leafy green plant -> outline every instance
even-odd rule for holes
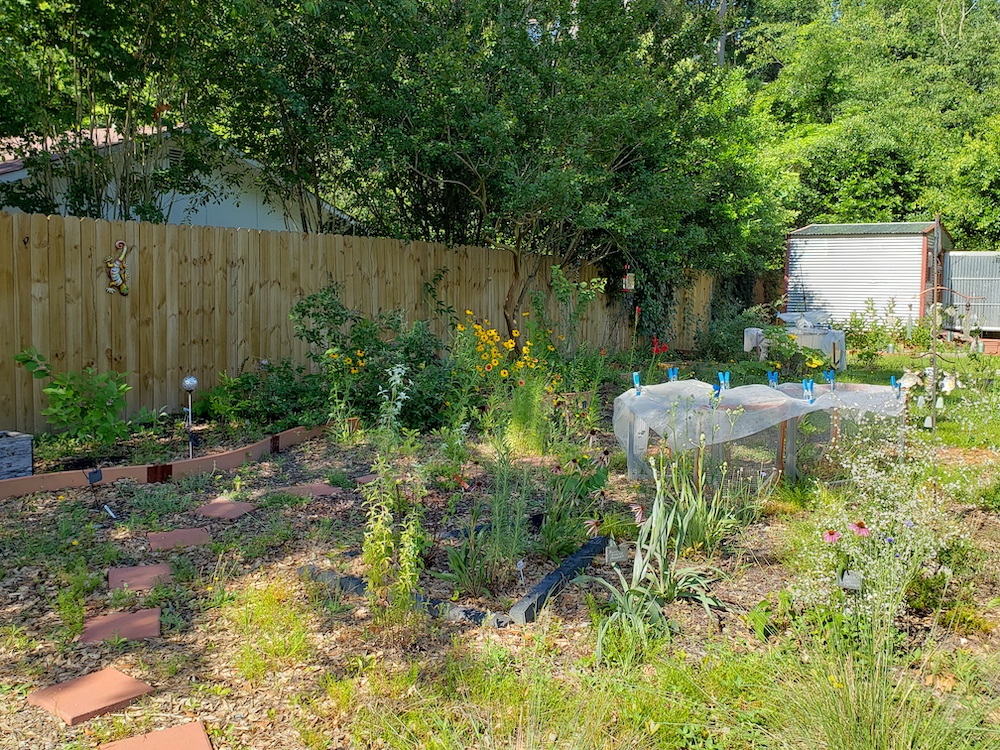
[[[495,589],[500,586],[513,574],[517,560],[523,556],[527,548],[527,526],[526,511],[528,488],[525,476],[515,477],[509,455],[501,449],[497,456],[495,487],[490,502],[490,523],[485,535],[485,556],[490,586]]]
[[[859,362],[864,366],[871,366],[889,344],[905,340],[905,330],[903,324],[894,313],[894,302],[890,301],[881,315],[878,311],[873,299],[867,299],[864,313],[852,312],[848,320],[842,324],[848,349],[853,351]]]
[[[300,300],[293,306],[289,314],[296,336],[306,342],[309,346],[308,356],[318,363],[324,363],[328,350],[338,347],[345,350],[349,348],[347,334],[344,328],[361,318],[360,314],[345,307],[341,301],[341,287],[333,282],[331,277],[329,283],[319,291]]]
[[[220,372],[218,385],[196,403],[196,416],[215,419],[227,425],[235,433],[247,430],[262,432],[277,431],[296,426],[321,424],[327,420],[329,411],[327,389],[322,375],[306,373],[304,367],[285,359],[277,363],[261,362],[256,370],[246,370],[233,378]]]
[[[363,488],[366,508],[366,523],[362,551],[369,599],[377,616],[389,620],[402,620],[409,616],[414,596],[417,592],[419,574],[423,567],[423,557],[430,542],[421,524],[419,504],[406,502],[392,474],[392,468],[384,452],[379,454],[373,467],[377,478]],[[402,524],[397,524],[397,517],[403,517]]]
[[[478,527],[478,509],[474,509],[467,528],[468,532],[456,546],[448,548],[448,572],[434,574],[454,584],[459,592],[472,597],[478,597],[486,593],[490,577],[487,566],[487,559],[484,553],[487,546],[485,529]]]
[[[660,626],[663,620],[662,606],[678,599],[688,599],[700,602],[706,609],[719,603],[708,593],[708,586],[714,576],[712,570],[701,567],[680,567],[682,552],[687,546],[687,530],[694,512],[693,505],[682,511],[676,503],[668,504],[663,471],[652,467],[657,490],[648,517],[642,521],[635,547],[635,553],[630,579],[626,577],[619,568],[615,567],[619,585],[596,576],[579,576],[577,582],[595,583],[605,588],[611,596],[612,611],[601,623],[598,630],[596,660],[601,662],[604,640],[612,627],[625,627],[642,642],[646,625]]]
[[[37,379],[51,378],[51,383],[43,389],[49,400],[49,406],[41,412],[56,430],[61,430],[81,440],[93,441],[102,446],[108,446],[125,437],[128,431],[128,426],[122,415],[126,405],[125,394],[131,387],[126,382],[127,375],[113,372],[99,373],[92,367],[85,368],[82,372],[53,373],[45,357],[31,347],[15,355],[14,359],[26,369]]]

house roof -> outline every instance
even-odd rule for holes
[[[115,146],[124,140],[123,135],[115,128],[99,127],[88,131],[77,133],[68,131],[61,142],[52,138],[30,139],[22,137],[10,137],[0,138],[0,175],[20,171],[25,167],[22,156],[25,151],[44,151],[51,152],[51,160],[58,163],[60,150],[68,144],[74,144],[90,140],[99,150]],[[157,129],[150,126],[144,126],[137,131],[139,136],[150,136],[157,133]],[[166,132],[161,127],[160,132]]]

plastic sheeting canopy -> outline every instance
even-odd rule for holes
[[[627,454],[629,477],[637,477],[648,472],[645,459],[651,431],[660,435],[671,450],[677,452],[741,439],[812,412],[839,410],[850,412],[859,417],[870,411],[883,416],[897,416],[903,412],[904,403],[889,386],[846,383],[837,383],[834,390],[828,385],[815,385],[812,400],[805,399],[802,384],[786,383],[774,388],[764,385],[746,385],[725,390],[717,397],[712,385],[695,379],[642,386],[638,397],[632,388],[615,399],[613,422],[616,438]]]

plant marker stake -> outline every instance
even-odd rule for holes
[[[523,559],[519,559],[516,565],[520,578],[521,585],[525,585],[524,569],[525,565]]]
[[[637,371],[633,371],[633,381],[635,389],[635,396],[641,396],[640,379],[640,373]]]
[[[106,503],[103,507],[104,509],[109,515],[112,519],[117,520],[117,517],[107,504]]]

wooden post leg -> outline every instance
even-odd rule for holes
[[[776,461],[778,471],[783,473],[786,439],[787,421],[783,421],[779,427],[779,443]]]
[[[786,432],[784,462],[784,471],[785,475],[789,480],[793,481],[798,478],[798,473],[796,464],[797,442],[797,430],[798,418],[794,418],[786,421],[787,427]]]

